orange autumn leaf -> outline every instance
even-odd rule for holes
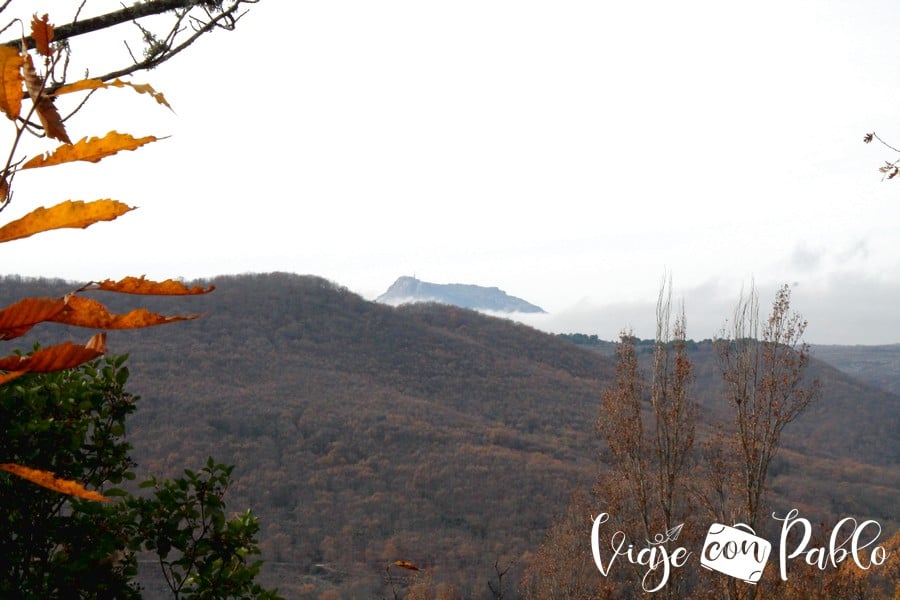
[[[189,288],[183,283],[169,279],[162,282],[147,280],[143,277],[127,277],[117,282],[110,280],[99,282],[92,282],[84,287],[79,291],[96,290],[142,295],[192,295],[205,294],[214,290],[215,286],[211,285],[207,288],[200,286]]]
[[[407,561],[396,560],[393,564],[400,567],[411,570],[417,571],[421,570],[417,566]]]
[[[39,19],[35,13],[31,24],[32,34],[31,36],[34,41],[37,52],[42,55],[48,57],[52,56],[52,51],[49,46],[54,38],[54,26],[48,22],[48,16],[46,13]]]
[[[69,93],[99,89],[106,89],[112,87],[131,87],[136,93],[147,94],[154,98],[158,103],[165,106],[171,110],[173,110],[162,93],[156,91],[153,87],[148,84],[136,84],[116,79],[110,82],[105,82],[98,79],[84,79],[71,84],[63,85],[55,91],[53,95],[57,96]]]
[[[0,374],[0,385],[6,384],[6,383],[15,379],[27,373],[28,371],[23,370],[19,371],[14,371],[4,374]]]
[[[97,492],[85,489],[82,485],[74,481],[58,478],[52,472],[35,469],[12,463],[0,464],[0,469],[25,479],[48,489],[65,494],[93,501],[108,501],[110,499]]]
[[[56,316],[64,310],[66,306],[65,300],[61,298],[26,298],[0,310],[0,340],[8,340],[22,335],[32,328],[35,324],[49,320]]]
[[[95,334],[84,346],[69,342],[40,349],[27,356],[12,355],[0,359],[0,370],[18,374],[56,371],[75,367],[103,355],[106,351],[105,341],[106,333]]]
[[[72,144],[63,124],[62,119],[54,104],[53,99],[43,93],[43,79],[36,72],[31,56],[23,53],[22,73],[24,77],[26,89],[34,105],[35,109],[46,135],[51,138],[70,144]]]
[[[23,93],[23,78],[21,72],[21,68],[23,64],[23,58],[15,48],[7,46],[0,46],[0,109],[11,121],[16,119],[20,116]]]
[[[104,158],[125,150],[132,150],[159,139],[154,136],[147,136],[140,138],[135,138],[129,134],[122,134],[111,130],[103,138],[91,137],[86,137],[73,144],[64,145],[51,152],[31,158],[20,169],[46,167],[76,161],[98,162]]]
[[[0,386],[24,374],[34,372],[50,372],[72,368],[96,358],[106,353],[106,333],[94,334],[84,346],[73,344],[69,342],[37,350],[29,356],[14,355],[0,358],[0,370],[9,371],[5,374],[0,374]]]
[[[40,207],[21,218],[8,223],[0,228],[0,243],[27,237],[45,231],[64,228],[85,228],[97,222],[112,220],[133,209],[124,203],[109,199],[88,202],[68,200],[48,208]]]
[[[71,295],[66,300],[66,309],[48,320],[62,324],[99,329],[115,330],[141,328],[154,326],[173,322],[198,318],[200,315],[174,316],[166,316],[153,313],[144,308],[135,309],[125,314],[111,314],[103,304],[92,299]]]

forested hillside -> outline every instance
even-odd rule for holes
[[[896,394],[900,394],[900,344],[873,346],[825,345],[816,345],[812,348],[815,355],[822,360],[866,382]]]
[[[596,422],[601,391],[612,379],[615,367],[609,358],[525,326],[449,306],[413,305],[396,308],[372,303],[321,278],[283,274],[217,277],[213,294],[184,301],[159,300],[149,307],[164,312],[189,310],[204,313],[202,319],[134,333],[111,332],[107,343],[111,351],[131,353],[132,389],[143,396],[129,430],[140,475],[171,475],[203,463],[208,455],[237,466],[228,504],[235,511],[250,507],[261,517],[267,578],[289,597],[314,597],[331,588],[351,597],[392,596],[384,579],[389,563],[405,559],[425,568],[435,584],[450,585],[467,598],[490,597],[487,581],[495,576],[494,564],[514,565],[506,582],[514,582],[576,485],[591,485],[598,474]],[[774,468],[775,501],[804,507],[824,518],[850,514],[879,519],[889,532],[897,527],[896,501],[900,490],[898,398],[816,361],[811,374],[823,380],[824,398],[786,431],[785,449]],[[697,364],[696,390],[707,417],[724,414],[716,395],[719,385],[710,346],[700,343],[691,354]],[[5,278],[0,285],[0,301],[5,305],[18,297],[65,293],[71,284]],[[128,299],[108,298],[121,309]]]

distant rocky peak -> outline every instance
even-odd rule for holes
[[[469,284],[441,284],[426,282],[410,276],[400,276],[385,293],[376,298],[376,302],[394,305],[415,302],[436,302],[476,310],[508,312],[544,313],[543,309],[520,298],[512,296],[496,287],[486,287]]]

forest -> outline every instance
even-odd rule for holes
[[[519,324],[446,305],[422,304],[393,307],[376,304],[320,277],[276,273],[219,277],[192,284],[215,285],[215,292],[192,299],[191,308],[203,316],[174,326],[108,333],[109,352],[129,355],[131,392],[141,397],[126,426],[138,476],[177,476],[186,468],[201,468],[209,456],[235,467],[226,504],[236,513],[251,507],[259,519],[264,583],[288,597],[431,597],[494,598],[501,587],[505,598],[517,597],[524,572],[535,559],[548,531],[565,513],[574,492],[589,489],[609,467],[597,427],[602,395],[616,377],[616,362],[605,353]],[[889,537],[900,523],[896,500],[900,491],[898,397],[859,373],[857,378],[813,357],[807,374],[820,382],[823,396],[786,429],[783,446],[770,468],[771,505],[783,513],[795,506],[815,522],[832,523],[845,516],[878,520]],[[727,414],[711,341],[694,342],[687,351],[694,364],[693,390],[700,407],[699,440],[713,435],[712,421]],[[0,283],[0,303],[23,297],[57,296],[73,289],[73,283],[7,276]],[[40,331],[63,340],[76,334],[65,326],[47,324]],[[165,312],[173,299],[147,299],[148,308]],[[584,544],[589,548],[590,524],[585,516]],[[109,298],[111,310],[128,299]],[[418,572],[395,565],[397,561],[417,566]],[[651,353],[638,354],[645,367]]]

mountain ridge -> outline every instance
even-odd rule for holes
[[[529,313],[546,313],[543,309],[520,298],[510,295],[496,287],[487,287],[470,284],[453,283],[449,284],[440,284],[423,281],[411,276],[401,276],[389,287],[387,291],[376,298],[376,302],[393,305],[415,302],[436,302],[476,310],[510,313],[518,312]]]
[[[482,597],[496,561],[516,564],[507,581],[514,581],[575,487],[589,487],[603,471],[595,429],[601,392],[614,379],[614,363],[608,358],[527,326],[449,305],[413,304],[396,307],[373,303],[323,278],[278,273],[220,277],[198,283],[217,285],[212,295],[189,298],[140,298],[104,295],[102,299],[117,313],[140,305],[165,314],[203,313],[196,321],[131,332],[109,332],[107,344],[112,352],[130,352],[131,389],[143,397],[128,427],[140,478],[150,473],[168,477],[203,463],[208,455],[235,465],[235,483],[228,496],[229,510],[251,508],[260,516],[267,585],[277,585],[288,597],[313,598],[331,589],[351,598],[387,595],[382,578],[387,564],[402,558],[427,568],[435,580],[454,585],[465,597]],[[898,523],[897,396],[864,385],[817,360],[812,367],[826,385],[827,395],[785,431],[785,448],[773,465],[772,496],[777,506],[797,505],[821,511],[823,519],[851,514],[877,519],[888,529]],[[696,361],[696,384],[705,416],[718,415],[712,348],[700,342],[690,356]],[[73,287],[57,281],[26,282],[3,279],[0,307],[27,295],[61,295]],[[84,340],[85,330],[42,324],[36,335],[47,343],[66,337]],[[30,348],[30,337],[15,346]]]

